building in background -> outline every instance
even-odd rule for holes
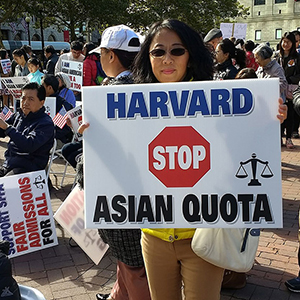
[[[238,1],[246,7],[250,7],[249,11],[250,15],[246,19],[238,18],[236,21],[240,23],[247,23],[247,30],[246,39],[251,39],[256,43],[269,42],[272,47],[276,49],[276,47],[280,40],[282,35],[287,31],[300,30],[300,0],[240,0]]]

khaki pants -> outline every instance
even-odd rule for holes
[[[194,253],[191,248],[191,239],[180,240],[172,243],[164,241],[148,234],[142,233],[142,248],[148,279],[151,297],[152,300],[182,300],[182,283],[184,287],[185,300],[220,300],[220,292],[224,269],[215,266],[203,260]]]
[[[135,267],[129,266],[125,264],[118,260],[117,265],[117,280],[114,285],[110,294],[112,299],[117,300],[151,300],[148,285],[147,279],[146,272],[144,267]]]

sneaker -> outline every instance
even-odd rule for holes
[[[291,139],[289,138],[287,139],[286,140],[286,147],[289,149],[294,149],[295,147]]]
[[[297,132],[293,132],[292,134],[292,138],[299,138],[299,133]]]
[[[293,292],[300,293],[300,277],[297,277],[286,281],[285,284],[288,289]]]

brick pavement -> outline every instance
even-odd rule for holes
[[[299,299],[299,295],[289,292],[284,285],[284,281],[296,276],[299,270],[297,260],[298,241],[297,237],[298,229],[298,215],[300,195],[300,140],[294,140],[297,149],[291,150],[282,147],[282,171],[284,228],[280,229],[266,229],[262,231],[254,268],[247,273],[247,284],[245,288],[238,290],[223,290],[221,294],[221,300],[234,300],[238,299],[251,300],[292,300]],[[18,283],[37,288],[43,293],[47,300],[80,300],[95,299],[96,292],[108,293],[114,282],[116,270],[115,260],[108,252],[97,267],[78,247],[70,247],[68,233],[57,224],[57,233],[59,241],[59,245],[55,247],[12,259],[13,271],[14,276]],[[73,183],[73,177],[67,178],[64,187],[60,188],[56,185],[55,178],[51,175],[54,188],[51,192],[52,207],[55,212],[70,191]],[[57,160],[52,167],[57,171],[61,171],[63,167],[63,160]],[[5,149],[5,143],[0,142],[0,149],[1,155]],[[72,172],[72,168],[68,168],[68,172]]]

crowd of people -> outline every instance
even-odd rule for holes
[[[148,31],[142,44],[138,35],[131,29],[124,25],[109,27],[103,33],[99,48],[92,43],[72,42],[70,52],[58,55],[52,46],[45,47],[44,52],[47,61],[43,69],[40,61],[24,48],[14,50],[12,67],[10,76],[28,76],[30,82],[22,88],[21,110],[17,112],[7,121],[0,120],[0,135],[10,137],[4,165],[0,171],[0,176],[6,176],[45,168],[54,137],[63,143],[62,153],[74,168],[82,151],[82,142],[72,141],[73,133],[69,123],[62,129],[54,127],[49,116],[43,115],[45,97],[55,97],[57,113],[63,105],[69,111],[81,98],[81,93],[70,90],[70,80],[66,74],[62,72],[62,60],[83,62],[83,86],[94,86],[98,84],[97,77],[100,62],[103,80],[102,84],[111,85],[173,82],[278,77],[280,81],[280,97],[277,117],[282,124],[282,137],[286,136],[285,146],[289,149],[295,149],[291,139],[298,137],[299,118],[294,109],[293,98],[300,94],[300,88],[296,89],[300,79],[298,45],[295,32],[286,32],[280,41],[278,51],[274,51],[266,42],[256,46],[252,40],[247,41],[223,38],[221,30],[214,28],[204,38],[187,24],[177,20],[164,20],[153,24]],[[103,240],[110,245],[113,254],[117,259],[117,279],[110,294],[97,294],[97,299],[131,300],[150,299],[154,300],[167,299],[182,299],[182,293],[186,300],[199,299],[219,300],[224,273],[224,269],[211,264],[196,255],[191,248],[191,240],[196,229],[168,229],[100,229],[99,233]],[[27,167],[14,156],[20,152],[25,154],[25,159],[36,162]],[[293,280],[286,285],[292,290],[300,289],[300,279],[297,288]],[[4,88],[1,92],[3,104],[7,105],[7,92]],[[89,124],[82,124],[78,132],[82,134],[89,128]],[[6,50],[0,49],[1,57],[7,57]],[[48,134],[41,137],[46,125]],[[288,94],[292,84],[294,89]],[[22,141],[28,140],[28,145]]]

